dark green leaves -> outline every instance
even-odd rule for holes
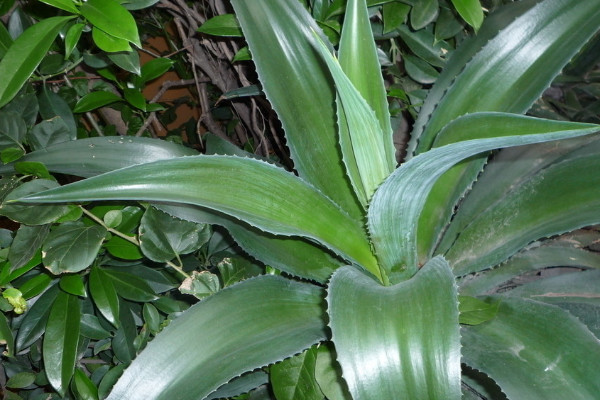
[[[128,11],[115,0],[88,0],[81,5],[80,10],[81,14],[93,24],[95,28],[99,29],[105,34],[115,38],[130,42],[141,48],[141,44],[138,33],[137,26],[133,17]]]
[[[62,224],[52,231],[44,243],[43,250],[43,260],[44,264],[52,273],[57,274],[68,272],[78,272],[88,267],[95,259],[106,234],[106,229],[97,225],[91,226],[87,226],[82,223],[75,222]]]
[[[211,35],[222,36],[227,36],[242,37],[242,31],[237,20],[233,14],[222,14],[214,17],[208,20],[198,28],[198,32],[207,34]]]
[[[79,341],[80,319],[80,310],[79,301],[76,296],[61,292],[58,295],[52,306],[46,327],[43,345],[43,355],[46,373],[50,383],[61,395],[65,395],[74,370],[77,354],[77,346]]]
[[[457,295],[452,273],[447,262],[441,258],[434,258],[411,279],[398,285],[384,287],[370,277],[352,267],[344,267],[334,273],[329,286],[328,300],[330,323],[338,359],[353,399],[460,399],[460,343]]]
[[[0,74],[3,78],[0,82],[0,107],[4,106],[14,97],[24,84],[44,57],[59,32],[67,21],[74,17],[52,17],[44,20],[34,25],[28,29],[14,41],[0,62]]]

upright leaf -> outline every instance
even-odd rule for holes
[[[451,0],[454,6],[463,19],[477,31],[481,25],[483,21],[484,17],[483,10],[479,0]]]
[[[52,306],[46,327],[43,344],[43,357],[46,374],[48,380],[55,390],[63,396],[65,395],[72,376],[77,358],[77,346],[79,341],[80,319],[80,307],[78,297],[60,291]]]
[[[223,290],[192,307],[168,325],[141,353],[126,370],[115,386],[108,399],[149,400],[170,399],[174,396],[181,400],[204,398],[222,384],[243,373],[280,360],[297,353],[326,338],[322,312],[322,292],[318,287],[273,276],[264,276],[248,280]],[[198,332],[202,332],[203,340],[197,340]],[[203,371],[203,378],[198,380],[198,371]],[[228,362],[233,357],[237,362]]]
[[[97,308],[104,317],[116,327],[119,327],[119,301],[113,281],[102,268],[94,266],[90,269],[89,284],[89,290],[92,298]]]
[[[300,176],[336,202],[357,221],[364,215],[348,182],[338,147],[335,110],[333,106],[335,98],[329,73],[323,68],[321,59],[314,49],[318,44],[313,32],[320,32],[320,28],[299,1],[269,0],[260,2],[240,0],[234,0],[232,3],[253,57],[265,93],[281,120],[295,168]]]
[[[270,371],[270,377],[273,390],[278,400],[323,400],[324,397],[316,381],[315,372],[317,349],[313,347],[302,353],[271,366]]]
[[[337,355],[345,380],[354,399],[460,399],[460,342],[457,294],[453,276],[448,264],[443,258],[434,258],[410,280],[386,288],[353,267],[344,267],[334,273],[329,286],[328,300],[330,324]]]
[[[276,234],[305,237],[320,243],[346,258],[361,265],[376,276],[381,275],[362,226],[316,189],[293,175],[281,169],[257,160],[226,156],[199,156],[167,160],[139,165],[116,171],[65,186],[60,190],[28,198],[29,202],[47,202],[128,199],[194,204],[232,215],[262,230]],[[294,201],[290,202],[289,193],[294,193]],[[231,196],[232,187],[236,192],[236,196]],[[120,183],[114,186],[114,176]],[[139,183],[142,176],[144,184]]]
[[[338,57],[342,70],[375,113],[381,129],[383,147],[382,151],[387,159],[387,164],[393,169],[396,164],[394,156],[395,152],[392,139],[392,131],[387,97],[380,65],[377,53],[377,49],[373,35],[365,0],[351,0],[347,3],[344,23],[340,40]]]
[[[14,41],[4,56],[0,61],[0,76],[4,77],[0,81],[0,108],[7,104],[18,92],[45,56],[48,50],[54,41],[57,35],[67,21],[74,17],[52,17],[43,20],[28,29]]]

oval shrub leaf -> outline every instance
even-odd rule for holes
[[[81,5],[80,10],[81,14],[93,25],[107,34],[117,38],[131,42],[141,49],[141,44],[136,23],[131,13],[118,2],[114,0],[88,0]]]
[[[242,37],[243,35],[239,23],[234,14],[222,14],[209,19],[197,29],[198,32],[216,36],[235,37]]]

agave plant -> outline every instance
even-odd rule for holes
[[[592,366],[600,365],[600,344],[592,310],[578,305],[598,305],[598,258],[583,248],[599,236],[592,230],[549,241],[536,241],[600,222],[600,149],[596,125],[539,119],[523,115],[561,70],[597,30],[600,11],[598,1],[526,0],[506,6],[487,18],[480,30],[454,53],[422,106],[413,130],[407,158],[397,169],[387,100],[365,0],[348,0],[338,55],[304,7],[296,0],[232,1],[266,95],[281,120],[295,169],[294,173],[257,159],[226,155],[196,155],[141,163],[17,200],[23,202],[44,203],[119,200],[143,200],[179,218],[222,225],[251,256],[285,273],[279,276],[263,275],[227,288],[193,306],[168,325],[127,368],[108,399],[190,399],[228,397],[256,388],[269,380],[278,399],[450,399],[491,397],[488,375],[510,399],[592,399],[600,392],[600,383]],[[25,156],[45,163],[52,170],[88,176],[115,167],[98,153],[82,168],[64,160],[62,146],[53,151]],[[552,266],[578,266],[577,273],[539,280],[499,293],[514,278]],[[133,143],[115,150],[125,165],[144,161],[131,155],[144,144]],[[85,140],[70,143],[85,149]]]

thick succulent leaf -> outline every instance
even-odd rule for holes
[[[568,246],[564,244],[547,244],[521,252],[510,258],[507,262],[496,268],[465,276],[459,282],[461,294],[470,295],[483,295],[497,288],[502,287],[511,280],[524,274],[550,267],[600,268],[600,254],[580,248],[576,244]]]
[[[321,390],[328,400],[353,400],[342,377],[341,368],[336,360],[335,350],[332,342],[326,342],[319,345],[315,369],[315,376]]]
[[[382,130],[375,114],[342,70],[339,64],[330,53],[325,45],[321,44],[317,49],[327,64],[335,82],[338,95],[336,99],[340,137],[340,142],[344,162],[347,168],[349,177],[361,204],[365,207],[376,188],[393,171],[395,164],[393,160],[393,149],[387,145],[392,135],[387,135],[388,140],[385,140]]]
[[[345,380],[354,399],[460,399],[460,342],[457,294],[454,278],[447,262],[440,257],[431,260],[412,279],[393,286],[383,286],[354,267],[344,267],[335,271],[330,283],[327,297],[333,340]]]
[[[199,223],[206,223],[219,225],[225,227],[230,233],[234,239],[248,254],[266,264],[292,275],[323,283],[327,281],[335,269],[343,265],[342,261],[317,245],[302,238],[277,236],[259,230],[228,216],[198,207],[187,205],[174,205],[156,204],[155,207],[169,214],[182,219]]]
[[[419,262],[423,262],[430,258],[440,234],[451,218],[457,200],[462,197],[467,189],[477,177],[487,160],[487,153],[454,166],[439,179],[434,186],[425,205],[419,224],[418,236],[419,240]],[[583,128],[590,127],[590,124],[577,124],[570,122],[547,120],[511,114],[486,112],[466,115],[451,122],[439,133],[434,143],[434,147],[440,147],[444,145],[470,139],[498,137],[516,135],[526,135],[553,132],[568,131],[578,127]],[[534,159],[528,164],[526,160],[518,160],[515,164],[520,166],[524,164],[541,167],[544,163],[538,160],[546,158],[548,163],[552,161],[552,154],[558,155],[567,151],[568,146],[547,145],[552,146],[550,154],[545,153],[536,154]],[[501,187],[495,183],[481,192],[487,193],[498,193]],[[523,179],[524,170],[520,169],[518,174],[514,175],[515,180]],[[502,172],[502,182],[508,182],[507,172]],[[590,138],[583,138],[582,141],[590,141]],[[468,218],[472,218],[474,214],[470,212]],[[496,199],[487,195],[487,199]],[[515,185],[511,180],[510,185]]]
[[[221,387],[206,398],[206,400],[220,399],[234,397],[248,392],[262,385],[266,385],[269,381],[269,377],[268,373],[262,370],[257,370],[246,374],[234,379]]]
[[[250,1],[234,0],[232,3],[253,57],[254,62],[265,93],[281,120],[295,168],[301,177],[312,184],[337,203],[354,218],[359,219],[364,215],[347,178],[339,149],[336,124],[336,115],[334,106],[335,94],[331,78],[315,48],[319,43],[313,32],[320,32],[320,28],[300,2],[283,0]]]
[[[368,215],[369,232],[381,266],[393,283],[411,277],[418,270],[417,251],[417,226],[424,202],[437,178],[455,164],[478,153],[498,148],[536,143],[590,134],[597,130],[596,125],[587,125],[573,124],[573,130],[564,130],[539,134],[528,134],[521,136],[512,136],[464,141],[433,149],[414,158],[399,167],[379,188],[373,198]],[[514,215],[514,203],[512,203],[511,215]],[[455,260],[449,258],[453,267]],[[462,256],[468,256],[468,252]]]
[[[501,11],[498,18],[485,22],[476,39],[470,41],[449,60],[445,79],[441,80],[432,98],[428,99],[414,133],[418,142],[417,152],[423,152],[430,148],[439,131],[449,122],[462,115],[480,111],[498,111],[524,113],[549,85],[552,80],[586,42],[598,29],[598,19],[600,15],[600,4],[595,0],[580,1],[575,8],[570,1],[560,0],[529,1],[525,0],[524,4]],[[419,135],[420,127],[426,123],[425,133]],[[498,25],[506,27],[498,29]]]
[[[520,286],[512,290],[502,293],[506,296],[526,298],[538,301],[552,304],[567,303],[585,303],[600,306],[600,270],[585,271],[569,273],[543,279],[539,279]]]
[[[203,398],[223,384],[247,371],[281,360],[305,349],[325,338],[322,289],[311,285],[292,281],[276,276],[264,276],[248,280],[225,289],[193,306],[168,325],[140,354],[126,370],[115,386],[108,399],[148,400],[177,398],[181,400]],[[202,379],[198,379],[198,371],[202,371]],[[228,361],[235,359],[235,364]]]
[[[88,177],[136,164],[177,157],[197,155],[197,151],[174,143],[154,139],[131,137],[99,137],[76,140],[51,146],[45,149],[30,153],[19,159],[18,161],[41,162],[52,172]],[[0,166],[0,174],[14,173],[14,163]]]
[[[476,217],[462,231],[446,254],[458,276],[488,268],[505,260],[534,240],[555,235],[600,222],[600,174],[594,173],[600,166],[600,160],[596,154],[585,157],[580,157],[559,163],[545,169],[531,178],[524,184],[517,187],[492,206]]]
[[[514,299],[498,296],[501,302],[498,314],[494,319],[483,324],[462,328],[463,360],[466,364],[487,374],[497,382],[509,398],[535,400],[590,399],[595,398],[600,391],[600,381],[590,366],[600,365],[600,342],[579,320],[557,307],[529,300]]]
[[[395,152],[392,137],[392,130],[386,92],[371,26],[367,6],[364,0],[351,0],[347,2],[344,22],[340,39],[338,57],[342,70],[375,113],[379,122],[383,136],[383,150],[389,164],[393,168],[396,164],[394,156]]]
[[[379,272],[364,231],[359,221],[355,221],[330,200],[313,187],[284,170],[258,160],[227,156],[198,156],[166,160],[129,167],[62,187],[52,192],[48,191],[28,198],[28,202],[50,202],[108,200],[144,200],[158,202],[172,202],[198,205],[231,215],[267,232],[289,236],[302,236],[323,244],[343,257],[361,265],[379,277]],[[231,196],[233,190],[237,195]]]

